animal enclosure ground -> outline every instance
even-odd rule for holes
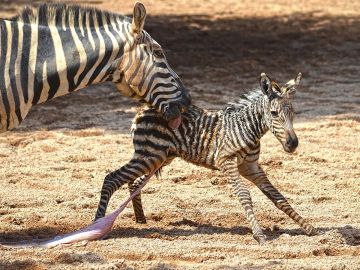
[[[295,127],[301,144],[294,154],[286,154],[273,136],[268,134],[263,138],[261,162],[270,179],[289,200],[295,209],[321,231],[321,235],[308,237],[284,214],[276,209],[257,189],[249,184],[258,221],[264,228],[269,241],[261,247],[254,241],[241,206],[221,174],[176,160],[164,170],[160,180],[153,179],[144,190],[143,201],[148,221],[146,225],[135,224],[131,206],[119,217],[108,240],[52,248],[48,250],[38,249],[13,250],[0,247],[0,269],[266,269],[360,269],[360,76],[360,1],[319,1],[251,0],[165,1],[144,1],[149,15],[145,27],[165,49],[170,63],[179,74],[191,92],[195,104],[210,109],[219,109],[242,93],[256,85],[260,72],[266,72],[284,82],[301,70],[304,79],[295,99],[296,118]],[[36,106],[18,129],[0,136],[0,241],[16,241],[37,238],[47,238],[86,226],[91,222],[95,214],[103,179],[107,173],[121,166],[130,158],[132,151],[129,129],[138,104],[117,93],[115,89],[105,84]],[[131,14],[133,1],[108,0],[104,1],[66,1],[70,3],[92,3],[98,7],[125,14]],[[0,1],[1,17],[13,15],[30,1]],[[110,210],[114,209],[127,195],[127,190],[123,189],[111,199]]]

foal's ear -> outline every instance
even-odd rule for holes
[[[299,85],[301,80],[302,74],[300,71],[295,79],[295,85],[298,86]]]
[[[133,32],[136,37],[139,37],[141,34],[144,26],[146,15],[146,11],[145,6],[141,3],[140,2],[136,2],[134,6],[133,12],[132,29]]]
[[[271,80],[265,73],[261,73],[260,78],[260,87],[262,91],[266,96],[270,97],[272,94],[272,87]]]
[[[296,78],[291,80],[284,85],[281,90],[283,95],[285,95],[289,97],[292,97],[296,92],[297,88],[299,85],[301,80],[302,74],[299,72]]]

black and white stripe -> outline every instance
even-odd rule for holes
[[[138,2],[134,8],[133,19],[123,16],[91,8],[82,8],[77,6],[57,5],[41,5],[36,8],[27,8],[19,15],[13,18],[0,20],[0,124],[0,133],[12,129],[19,125],[33,105],[103,81],[113,81],[124,95],[145,101],[149,105],[154,107],[168,119],[176,117],[180,111],[184,111],[190,103],[190,98],[179,77],[169,66],[160,46],[143,28],[146,15],[145,7]]]
[[[113,193],[126,183],[130,186],[130,192],[134,192],[138,186],[142,184],[146,176],[160,170],[162,166],[169,164],[176,157],[180,157],[189,162],[216,170],[221,170],[229,179],[245,210],[247,218],[251,225],[255,239],[261,243],[265,241],[265,236],[256,220],[253,210],[250,194],[242,178],[246,178],[259,187],[261,191],[273,201],[276,206],[287,214],[311,235],[317,231],[299,215],[269,181],[258,163],[260,152],[260,139],[269,129],[277,137],[286,151],[293,152],[297,146],[297,138],[292,127],[293,113],[291,105],[291,95],[300,82],[300,75],[281,88],[266,75],[262,73],[260,81],[261,89],[252,92],[243,96],[238,102],[230,103],[222,110],[215,112],[211,112],[192,106],[184,115],[182,125],[176,130],[170,129],[165,122],[155,110],[149,109],[138,114],[134,120],[133,129],[133,136],[134,154],[131,160],[124,166],[106,176],[101,192],[101,198],[96,215],[96,219],[104,216],[109,200]],[[143,212],[140,194],[133,199],[133,205],[137,222],[145,223],[146,219]]]

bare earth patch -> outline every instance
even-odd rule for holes
[[[254,187],[250,187],[258,220],[270,241],[261,247],[253,239],[241,206],[221,174],[176,160],[164,170],[162,179],[153,179],[144,190],[143,200],[148,221],[146,225],[135,224],[131,204],[120,217],[107,240],[53,248],[48,250],[40,249],[11,250],[0,247],[0,269],[340,269],[360,269],[360,76],[360,1],[287,1],[233,0],[201,1],[143,1],[147,7],[149,16],[145,27],[165,49],[170,62],[191,92],[195,104],[210,109],[218,109],[244,91],[257,85],[257,78],[262,71],[285,81],[300,71],[304,74],[303,85],[298,92],[295,101],[298,116],[294,124],[301,144],[294,154],[286,154],[273,136],[268,133],[263,140],[261,162],[270,179],[289,200],[296,210],[322,231],[320,235],[308,237],[284,214],[280,212]],[[34,108],[20,128],[0,136],[0,241],[17,241],[35,238],[47,238],[81,228],[91,223],[94,216],[103,179],[107,173],[121,166],[130,158],[132,151],[129,129],[138,104],[119,95],[110,85],[105,84],[58,99]],[[98,7],[125,14],[131,14],[133,1],[66,1],[73,3],[92,4]],[[0,16],[11,16],[19,10],[27,1],[14,0],[0,7]],[[128,195],[124,188],[114,196],[110,205],[111,211]]]

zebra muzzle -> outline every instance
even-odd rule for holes
[[[293,153],[296,149],[298,146],[298,139],[295,133],[293,131],[288,134],[286,141],[283,145],[284,150],[289,153]]]

